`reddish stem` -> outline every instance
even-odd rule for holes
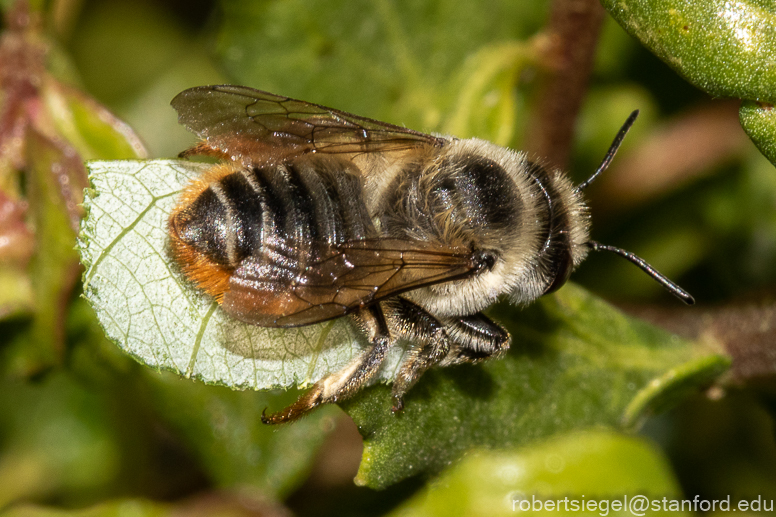
[[[552,166],[565,168],[568,163],[576,120],[588,83],[605,11],[597,0],[554,0],[548,30],[551,42],[550,59],[552,63],[539,84],[539,96],[533,108],[531,127],[526,146],[531,153],[546,160]]]

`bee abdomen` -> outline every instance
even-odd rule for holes
[[[216,268],[233,272],[246,257],[265,255],[269,251],[282,248],[290,251],[296,264],[301,268],[317,258],[317,254],[340,243],[372,236],[374,231],[364,205],[359,179],[337,167],[336,160],[307,158],[274,165],[246,167],[220,166],[202,180],[193,184],[183,193],[183,201],[170,217],[173,252],[184,266],[184,271],[195,281],[206,274],[197,268]]]
[[[251,230],[260,229],[260,220],[265,211],[263,196],[259,196],[247,189],[248,184],[244,176],[245,171],[239,170],[224,175],[217,180],[211,182],[186,206],[181,206],[171,217],[170,224],[173,235],[173,245],[176,245],[176,236],[179,241],[178,245],[187,248],[217,266],[224,268],[234,269],[244,255],[253,249],[255,240]],[[196,183],[191,188],[200,187]]]

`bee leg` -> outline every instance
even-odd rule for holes
[[[294,420],[320,405],[343,400],[353,395],[375,375],[383,361],[391,342],[387,324],[380,305],[375,305],[360,310],[351,316],[356,323],[366,334],[372,346],[361,354],[347,366],[339,371],[329,375],[320,380],[305,394],[290,406],[276,413],[268,415],[262,414],[262,422],[266,424],[273,424],[282,423]]]
[[[191,156],[208,156],[223,160],[229,160],[230,156],[226,153],[218,149],[211,147],[205,142],[203,141],[179,153],[178,158],[187,158]]]
[[[438,320],[420,307],[406,300],[397,297],[404,307],[394,304],[395,312],[387,317],[395,316],[399,323],[396,328],[390,326],[394,335],[417,343],[401,367],[392,388],[393,413],[403,410],[403,397],[425,371],[431,367],[437,365],[442,367],[462,363],[474,363],[487,359],[501,357],[509,349],[510,341],[509,333],[501,326],[480,313],[468,316]]]
[[[439,362],[440,366],[446,366],[464,363],[475,363],[484,360],[503,356],[509,348],[511,339],[509,334],[504,328],[481,313],[477,313],[472,315],[453,318],[447,318],[443,320],[450,338],[451,344],[449,351],[444,359]]]
[[[421,307],[401,297],[398,297],[383,303],[389,323],[392,334],[415,343],[414,347],[410,351],[409,356],[401,366],[400,370],[393,384],[392,393],[392,412],[397,412],[403,410],[403,397],[406,393],[417,381],[424,372],[439,362],[448,354],[450,347],[448,336],[443,324]]]

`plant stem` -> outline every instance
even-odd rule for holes
[[[576,118],[586,91],[605,11],[597,0],[553,0],[548,30],[551,42],[550,58],[551,64],[545,72],[538,86],[539,95],[534,105],[526,147],[530,153],[547,161],[548,165],[565,168],[568,163]]]

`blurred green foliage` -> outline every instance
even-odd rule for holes
[[[400,415],[391,415],[388,386],[370,390],[342,404],[364,435],[364,457],[355,482],[375,488],[384,488],[412,475],[437,473],[470,449],[508,449],[579,429],[602,427],[630,430],[652,414],[669,407],[708,384],[728,368],[728,359],[712,354],[613,310],[609,305],[570,284],[554,296],[543,298],[519,313],[506,304],[497,305],[490,314],[506,324],[514,344],[505,358],[475,367],[465,366],[431,370],[418,382]]]
[[[390,515],[403,517],[433,515],[451,515],[484,516],[513,515],[517,510],[542,515],[551,515],[559,512],[585,515],[628,514],[625,494],[640,495],[648,488],[648,493],[672,500],[681,499],[681,491],[665,459],[659,450],[645,440],[599,431],[589,431],[582,433],[568,433],[540,445],[511,452],[483,453],[469,456],[439,478],[433,487],[418,494]],[[650,515],[689,514],[689,512],[649,511]],[[599,500],[595,497],[605,485],[609,490],[608,497]],[[617,500],[625,506],[617,508],[611,503]]]
[[[275,501],[285,499],[293,510],[320,515],[381,514],[404,502],[399,514],[445,515],[450,506],[487,509],[509,495],[499,482],[527,492],[629,491],[643,484],[667,494],[776,498],[773,419],[776,408],[772,378],[737,388],[720,401],[695,396],[664,416],[648,420],[640,439],[610,433],[560,434],[547,442],[531,436],[511,443],[522,448],[473,456],[430,483],[417,477],[379,493],[324,480],[335,478],[334,469],[307,477],[320,454],[346,441],[339,434],[321,450],[321,444],[342,417],[334,407],[280,429],[262,427],[257,418],[264,406],[281,407],[299,394],[234,392],[148,371],[123,355],[105,337],[74,284],[72,209],[46,173],[53,169],[50,133],[31,143],[23,179],[8,160],[0,162],[3,195],[30,203],[0,221],[1,234],[28,251],[16,256],[0,248],[0,372],[0,506],[6,515],[227,515],[284,514]],[[110,108],[139,134],[152,157],[173,156],[195,140],[177,125],[169,100],[183,88],[206,83],[241,83],[418,129],[480,136],[519,148],[524,140],[535,78],[545,63],[530,58],[549,13],[549,2],[324,2],[320,1],[120,2],[95,1],[46,3],[40,32],[48,49],[45,77],[76,86]],[[729,303],[737,297],[772,292],[776,279],[776,170],[752,144],[722,154],[709,149],[710,163],[685,165],[661,194],[622,208],[619,191],[592,186],[594,238],[643,254],[705,303]],[[645,139],[713,103],[609,19],[605,23],[590,89],[578,121],[572,176],[581,180],[594,169],[628,112],[639,107],[643,113],[608,175],[617,176],[617,162],[636,152]],[[747,99],[740,112],[742,125],[765,155],[773,161],[769,68],[759,67],[754,90],[743,88],[739,70],[759,66],[728,45],[724,62],[736,68],[721,83],[709,81],[720,68],[713,34],[695,29],[713,18],[714,1],[695,2],[705,13],[697,24],[676,23],[678,2],[655,0],[645,21],[672,31],[665,39],[652,29],[646,45],[708,93]],[[87,97],[55,87],[60,102],[47,104],[45,125],[77,151],[79,158],[123,158],[139,153],[133,136],[114,118],[101,127],[106,114]],[[594,255],[573,278],[594,291],[622,299],[675,303],[624,261]],[[368,412],[387,418],[383,386],[366,391],[349,409],[372,444],[392,429]],[[767,37],[774,8],[765,2],[729,2],[747,23],[739,29]],[[473,381],[489,369],[512,369],[514,356],[503,363],[461,368],[458,374]],[[548,456],[580,467],[556,475],[546,470]],[[686,51],[702,77],[676,63]],[[507,475],[519,467],[525,471],[525,485]],[[669,167],[683,156],[681,147],[666,159]],[[772,45],[757,43],[755,50],[771,54]],[[621,1],[608,6],[615,15],[625,3]],[[450,416],[436,406],[437,420]]]

